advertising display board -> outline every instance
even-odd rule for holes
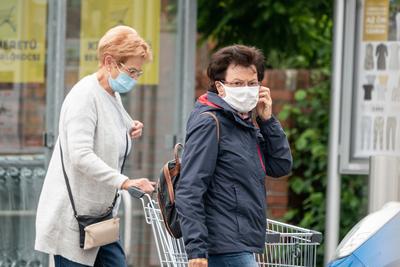
[[[400,4],[395,1],[383,0],[365,0],[357,2],[353,15],[357,14],[354,24],[349,16],[346,22],[349,27],[353,26],[355,38],[351,36],[351,29],[345,38],[345,54],[353,53],[353,62],[349,64],[344,64],[343,73],[342,102],[341,173],[368,173],[368,161],[371,156],[379,155],[400,156]],[[343,60],[349,60],[345,55]]]

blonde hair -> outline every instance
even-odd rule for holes
[[[112,56],[117,62],[125,62],[130,57],[141,57],[147,61],[152,61],[152,53],[149,45],[139,35],[134,29],[128,26],[119,25],[108,30],[105,34],[100,40],[98,44],[97,53],[99,61],[99,67],[103,66],[104,62],[104,58],[108,55]]]

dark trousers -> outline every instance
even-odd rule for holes
[[[125,254],[121,245],[119,241],[103,246],[101,246],[97,255],[94,265],[94,267],[125,267],[127,266]],[[74,262],[67,259],[59,255],[54,256],[55,263],[55,267],[89,267],[89,266]]]

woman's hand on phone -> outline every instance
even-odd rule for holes
[[[262,86],[260,86],[259,93],[259,99],[256,108],[257,113],[260,118],[265,121],[271,118],[272,114],[272,100],[270,94],[270,89],[266,87]]]

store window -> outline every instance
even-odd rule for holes
[[[67,94],[78,80],[97,71],[98,67],[97,44],[99,40],[109,28],[121,24],[133,27],[150,45],[153,52],[153,61],[144,66],[144,73],[138,81],[139,85],[132,92],[122,95],[124,106],[133,118],[144,123],[145,127],[142,138],[135,140],[132,152],[128,160],[125,174],[133,178],[148,177],[153,180],[158,173],[160,165],[156,163],[156,144],[158,136],[163,137],[166,131],[172,131],[167,127],[157,128],[157,117],[166,121],[173,121],[172,112],[166,112],[164,116],[157,116],[158,110],[166,102],[159,102],[161,98],[173,104],[175,75],[174,70],[176,47],[176,5],[175,1],[145,0],[89,0],[85,1],[69,0],[67,4],[65,55],[65,81],[64,94]],[[125,224],[125,202],[120,210],[120,215],[123,222],[122,241],[128,250],[126,252],[129,265],[137,266],[159,266],[157,254],[150,231],[150,227],[146,224],[140,200],[132,200],[131,222],[129,226]],[[168,70],[161,70],[160,65],[168,66]],[[129,228],[130,236],[125,235],[128,226]],[[131,239],[126,243],[127,238]]]
[[[178,0],[68,0],[64,1],[30,0],[7,0],[0,3],[0,266],[49,266],[49,256],[34,251],[35,225],[36,208],[46,170],[45,166],[51,154],[57,134],[58,114],[62,101],[73,85],[86,75],[96,72],[98,65],[96,53],[98,39],[110,28],[123,23],[132,27],[152,46],[154,60],[145,66],[144,73],[134,91],[121,96],[125,107],[132,117],[143,122],[145,126],[142,138],[134,141],[132,152],[127,161],[125,174],[132,178],[147,177],[152,180],[157,180],[162,165],[171,158],[172,148],[182,127],[182,107],[193,105],[191,96],[194,92],[194,86],[183,87],[182,77],[191,71],[183,67],[188,61],[184,56],[187,51],[182,47],[186,40],[182,33],[186,21],[177,15],[184,1]],[[140,201],[132,200],[131,209],[127,214],[124,203],[121,212],[122,226],[121,237],[126,250],[129,266],[160,266],[150,226],[146,224]],[[183,93],[190,103],[184,105]],[[195,17],[187,17],[191,22],[194,26]],[[196,38],[191,38],[193,46]]]
[[[42,135],[45,129],[46,91],[46,48],[47,38],[46,34],[48,9],[48,4],[46,0],[9,0],[0,2],[0,238],[0,266],[47,266],[48,256],[33,251],[34,239],[35,212],[41,187],[45,173],[44,164]]]
[[[45,106],[45,100],[46,90],[45,86],[46,36],[47,0],[10,0],[0,2],[0,134],[0,153],[24,153],[41,151],[42,145],[42,134],[44,130]]]

